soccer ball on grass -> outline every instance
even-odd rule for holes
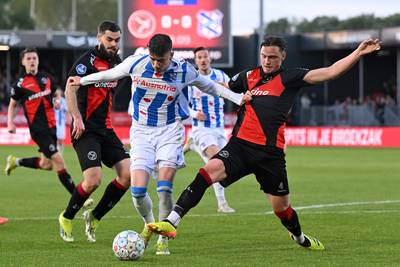
[[[118,259],[123,260],[138,260],[144,254],[145,248],[144,240],[142,238],[137,232],[131,230],[127,230],[119,233],[114,239],[112,248],[115,255]]]

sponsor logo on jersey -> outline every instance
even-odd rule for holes
[[[254,96],[264,96],[269,94],[269,91],[267,90],[260,90],[259,88],[255,88],[251,90],[250,93]]]
[[[160,83],[147,81],[138,77],[134,77],[133,82],[136,86],[139,86],[144,89],[161,90],[171,92],[176,92],[177,88],[173,86],[169,85],[165,83]]]
[[[28,97],[28,101],[41,97],[48,95],[52,94],[51,93],[51,90],[49,89],[47,89],[45,90],[35,94],[33,94]]]
[[[87,68],[84,64],[80,64],[76,66],[76,71],[78,74],[82,74],[81,75],[86,73],[87,69]]]
[[[108,81],[106,82],[98,82],[94,84],[94,87],[99,88],[113,88],[117,87],[118,83],[118,81]]]

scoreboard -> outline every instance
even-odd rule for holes
[[[122,23],[124,43],[124,51],[126,55],[141,51],[146,47],[149,40],[154,34],[159,33],[167,34],[172,38],[174,50],[176,55],[189,59],[193,58],[192,50],[199,46],[207,47],[210,51],[210,55],[213,60],[213,65],[221,67],[229,67],[233,65],[232,54],[232,38],[230,28],[230,0],[126,0],[122,2]]]

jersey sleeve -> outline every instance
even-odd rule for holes
[[[228,83],[229,88],[234,92],[238,93],[242,93],[246,92],[247,88],[246,87],[246,76],[245,78],[246,72],[244,71],[237,74],[230,79]]]
[[[20,80],[12,85],[10,89],[10,97],[15,100],[18,101],[20,101],[22,97],[22,89],[19,85],[21,81],[21,78]]]
[[[183,63],[186,64],[186,78],[185,76],[186,83],[191,83],[199,77],[199,73],[198,72],[192,64],[188,62]]]
[[[282,83],[284,84],[286,88],[290,88],[299,90],[300,88],[313,85],[308,83],[303,80],[305,75],[309,72],[309,69],[299,68],[295,68],[291,69],[288,69],[284,71],[281,75],[282,79]]]
[[[82,55],[74,64],[71,68],[68,73],[68,76],[78,76],[82,77],[89,74],[90,72],[91,66],[90,59],[91,58],[86,55]]]

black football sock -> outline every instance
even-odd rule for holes
[[[20,158],[18,161],[19,166],[21,166],[29,168],[33,168],[35,169],[40,168],[39,164],[40,158],[38,157],[34,157],[30,158]]]
[[[112,182],[110,182],[97,206],[93,209],[92,213],[95,218],[99,220],[115,206],[126,192],[128,188],[126,188],[114,179]]]
[[[88,198],[90,194],[85,192],[82,187],[81,182],[75,189],[73,192],[67,207],[64,213],[64,217],[68,219],[73,219],[78,211],[79,211],[84,203]]]
[[[290,206],[284,211],[280,212],[275,212],[276,216],[280,218],[281,222],[287,229],[287,230],[295,236],[300,236],[302,233],[301,228],[296,211]]]
[[[173,210],[178,213],[181,218],[192,208],[196,206],[200,201],[204,194],[207,189],[212,183],[211,179],[208,173],[202,168],[201,168],[195,178],[192,182],[182,193],[176,203]]]
[[[71,195],[72,195],[75,189],[75,185],[70,175],[66,170],[67,169],[63,169],[58,171],[57,170],[58,177],[60,181],[63,185],[68,191]]]
[[[310,241],[303,235],[297,214],[295,210],[290,206],[284,211],[280,212],[275,212],[276,215],[281,219],[281,223],[286,227],[289,232],[293,234],[294,237],[293,237],[295,241],[299,243],[301,246],[308,247],[311,245]],[[299,241],[304,238],[304,242]]]

